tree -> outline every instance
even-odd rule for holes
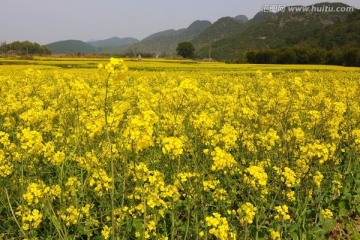
[[[33,43],[28,41],[19,42],[21,41],[16,41],[9,44],[4,43],[0,45],[0,52],[7,54],[6,53],[11,50],[16,52],[15,53],[19,55],[38,54],[51,54],[51,50],[46,46],[42,46],[37,43]]]
[[[343,64],[346,66],[360,66],[360,51],[356,48],[350,48],[345,50],[343,54]]]
[[[276,63],[281,64],[292,64],[296,63],[296,56],[295,51],[291,48],[286,48],[286,47],[279,50],[276,59]]]
[[[246,54],[247,61],[250,63],[261,64],[267,64],[274,63],[274,56],[275,54],[273,50],[265,49],[261,49],[263,50],[259,50],[253,51],[255,50],[249,51]]]
[[[179,43],[176,49],[177,53],[177,55],[179,55],[185,58],[192,58],[194,55],[195,48],[191,42],[182,42],[180,43]]]
[[[246,53],[246,59],[248,63],[255,63],[256,61],[256,51],[252,50],[248,51]]]

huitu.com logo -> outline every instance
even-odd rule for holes
[[[261,10],[263,12],[312,12],[316,13],[325,12],[352,12],[356,9],[355,8],[351,6],[346,6],[338,7],[326,5],[320,5],[300,6],[287,6],[283,4],[265,4],[267,5],[262,5]]]

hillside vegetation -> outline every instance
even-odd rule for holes
[[[39,55],[46,55],[51,53],[51,51],[47,46],[43,46],[37,43],[33,43],[28,41],[19,42],[21,41],[14,41],[16,42],[8,43],[2,43],[0,46],[0,52],[1,56],[22,55],[36,54]]]
[[[247,22],[240,32],[227,38],[218,40],[212,43],[212,55],[214,59],[229,60],[239,60],[240,57],[245,55],[248,50],[273,49],[298,46],[309,49],[317,48],[325,50],[336,50],[360,46],[360,32],[355,29],[360,29],[359,20],[359,10],[349,13],[319,12],[321,13],[311,12],[287,12],[289,11],[275,13],[265,12],[260,12],[252,19]],[[197,52],[200,57],[205,57],[207,54],[202,47]]]
[[[185,41],[190,41],[201,32],[211,26],[211,22],[207,21],[199,21],[194,22],[186,28],[177,30],[173,30],[173,29],[160,32],[151,35],[147,37],[141,41],[135,44],[130,45],[129,47],[124,50],[124,53],[136,53],[149,52],[155,55],[170,56],[176,56],[176,48],[179,43]]]
[[[63,41],[60,41],[48,44],[46,46],[51,49],[52,53],[56,54],[65,53],[78,53],[82,54],[95,53],[96,51],[95,47],[94,47],[89,44],[79,40],[67,40]]]

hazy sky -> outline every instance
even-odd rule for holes
[[[308,5],[326,1],[310,0],[252,0],[248,1],[234,0],[0,0],[0,42],[6,41],[11,42],[17,40],[23,41],[27,40],[44,44],[60,40],[76,39],[86,41],[104,39],[116,36],[121,37],[134,37],[140,39],[144,38],[153,33],[169,29],[177,29],[186,27],[196,20],[208,20],[213,22],[221,17],[228,16],[232,17],[243,14],[251,18],[260,11],[262,6],[267,4],[302,5]],[[360,0],[343,0],[342,2],[360,8]],[[330,1],[326,2],[338,2],[340,1]]]

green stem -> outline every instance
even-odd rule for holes
[[[6,188],[4,188],[5,193],[7,198],[8,204],[12,215],[16,223],[19,228],[20,232],[22,233],[25,238],[26,238],[27,234],[24,232],[19,223],[16,217],[12,207],[8,193]]]
[[[184,239],[185,240],[187,239],[188,232],[190,223],[190,209],[191,208],[187,207],[187,218],[186,229]],[[189,206],[189,204],[187,201],[187,206]]]
[[[114,161],[112,155],[112,145],[109,132],[108,117],[108,97],[109,85],[109,81],[111,77],[111,73],[109,73],[109,74],[106,81],[105,88],[105,98],[104,107],[105,125],[106,139],[107,137],[109,155],[111,167],[111,177],[112,181],[111,196],[110,195],[111,201],[111,207],[112,235],[112,239],[114,240],[116,235],[116,231],[115,212],[115,200],[114,202],[115,196],[115,176]]]
[[[47,208],[44,209],[49,216],[50,220],[53,224],[55,228],[58,233],[60,239],[67,239],[66,229],[62,229],[60,222],[60,220],[58,219],[56,214],[52,206],[50,201],[48,200],[46,201],[47,205]]]
[[[146,204],[147,204],[146,200],[146,196],[143,195],[143,199],[144,213],[143,219],[142,234],[142,240],[146,239],[145,238],[145,231],[147,223],[147,219],[146,221],[147,215],[147,211]],[[143,192],[145,192],[145,189],[143,189]]]
[[[172,212],[171,215],[171,220],[172,224],[171,229],[171,240],[174,240],[174,235],[175,223],[174,212]]]

